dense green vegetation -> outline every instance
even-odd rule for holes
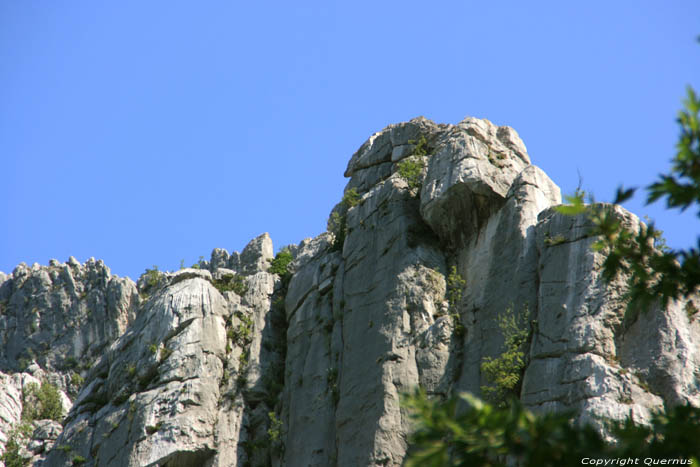
[[[693,461],[696,466],[700,455],[700,409],[688,406],[680,406],[670,409],[664,414],[656,414],[650,426],[637,425],[629,421],[621,424],[610,423],[611,430],[619,440],[618,444],[607,443],[596,430],[589,426],[580,427],[571,424],[569,414],[548,414],[536,416],[527,410],[516,400],[507,408],[497,408],[465,393],[444,402],[429,399],[423,391],[418,390],[404,398],[404,403],[416,424],[411,438],[412,446],[405,467],[480,466],[560,467],[565,466],[579,466],[591,461],[608,460],[608,465],[623,465],[618,462],[611,464],[612,459],[639,459],[638,465],[642,465],[643,459],[668,460],[664,464],[679,463],[678,460]]]

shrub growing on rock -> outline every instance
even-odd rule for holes
[[[280,250],[277,254],[274,259],[270,260],[271,265],[268,270],[269,273],[275,274],[279,275],[282,281],[286,283],[289,279],[291,275],[288,269],[289,264],[293,261],[293,257],[291,251],[285,247]]]
[[[43,382],[40,387],[37,383],[28,383],[23,392],[23,401],[22,420],[30,422],[34,420],[49,419],[57,421],[61,420],[63,416],[63,408],[61,402],[60,393],[58,387],[47,382]]]

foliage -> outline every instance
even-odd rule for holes
[[[407,182],[409,189],[414,192],[420,190],[422,183],[422,173],[425,166],[424,158],[412,156],[405,159],[397,164],[398,172],[400,178]]]
[[[247,375],[246,375],[248,363],[249,363],[250,350],[247,348],[240,353],[238,361],[238,374],[236,380],[236,384],[239,389],[242,389],[247,383]]]
[[[331,251],[342,251],[345,239],[347,235],[347,214],[349,209],[356,206],[360,203],[360,196],[355,187],[347,190],[346,190],[341,201],[331,214],[327,224],[327,230],[333,234],[333,243],[331,246]]]
[[[12,433],[5,445],[5,451],[0,458],[6,467],[23,467],[29,465],[30,459],[22,457],[20,453],[21,447],[17,439],[16,433]]]
[[[230,328],[227,332],[227,337],[234,343],[241,346],[248,345],[252,341],[253,321],[250,317],[238,311],[235,315],[240,319],[240,324],[235,328]]]
[[[418,140],[409,140],[408,143],[411,144],[415,144],[414,148],[411,155],[416,156],[424,156],[428,155],[430,148],[429,150],[428,142],[425,136],[422,134]]]
[[[173,350],[165,346],[160,349],[159,362],[161,362],[161,363],[167,359],[173,352]]]
[[[30,422],[34,420],[49,419],[56,421],[60,421],[63,416],[63,408],[61,402],[60,393],[58,387],[48,382],[42,382],[41,386],[35,383],[30,383],[25,386],[23,393],[22,421]]]
[[[72,465],[76,466],[85,464],[87,460],[83,456],[77,455],[72,458]]]
[[[221,277],[221,279],[213,281],[213,285],[222,293],[226,291],[232,291],[238,295],[242,296],[246,293],[248,289],[248,285],[245,277],[238,274],[229,274]]]
[[[159,270],[157,265],[154,265],[152,269],[147,268],[144,274],[145,276],[146,284],[150,287],[157,287],[160,282],[162,274]]]
[[[342,203],[348,208],[353,207],[359,204],[360,200],[360,196],[355,187],[347,190],[344,194],[342,199]]]
[[[457,268],[453,264],[447,279],[447,291],[449,307],[449,311],[448,312],[453,321],[455,333],[458,337],[462,337],[465,333],[465,329],[462,323],[458,308],[459,305],[462,299],[462,293],[466,283],[463,277],[457,272]]]
[[[609,422],[608,427],[618,440],[610,445],[590,426],[574,426],[566,414],[548,414],[537,417],[525,410],[516,398],[506,407],[494,407],[465,393],[442,402],[429,400],[421,389],[413,394],[405,397],[404,402],[416,424],[405,466],[562,466],[601,463],[622,465],[621,460],[645,458],[655,464],[670,464],[679,459],[697,465],[700,455],[700,408],[689,406],[676,406],[653,416],[649,426],[635,425],[631,419],[623,423]],[[697,248],[674,250],[664,248],[660,233],[651,222],[633,231],[623,224],[611,205],[584,205],[584,192],[577,190],[575,195],[567,198],[570,204],[557,209],[567,215],[588,214],[594,226],[590,234],[598,237],[593,248],[606,253],[602,275],[609,282],[622,272],[628,277],[628,311],[646,308],[658,299],[665,305],[671,301],[697,292],[700,287],[700,237]],[[660,176],[660,180],[648,187],[647,204],[666,197],[667,207],[684,209],[700,205],[700,102],[690,88],[678,119],[681,132],[670,174]],[[632,197],[635,189],[621,189],[617,191],[615,205]],[[516,330],[509,345],[506,338],[506,352],[524,338]],[[692,306],[686,310],[689,316],[696,316],[697,310]],[[519,363],[515,355],[511,363]]]
[[[84,383],[84,379],[79,373],[75,371],[71,373],[71,384],[76,385],[74,386],[81,387]]]
[[[281,433],[282,427],[282,421],[279,419],[274,411],[269,411],[268,415],[270,422],[270,427],[267,431],[270,441],[274,443],[280,440]]]
[[[517,465],[523,467],[573,466],[582,464],[584,460],[635,458],[693,459],[696,464],[700,455],[700,409],[689,406],[679,406],[653,417],[651,426],[639,426],[629,420],[625,423],[611,423],[619,444],[607,444],[598,432],[590,426],[575,426],[566,414],[547,414],[536,417],[515,400],[509,407],[497,408],[465,393],[442,402],[429,399],[421,389],[403,397],[403,405],[409,409],[411,418],[415,421],[415,430],[411,437],[411,445],[405,467],[470,466],[496,466]]]
[[[586,213],[594,224],[591,234],[600,238],[593,244],[596,250],[602,251],[607,255],[603,265],[603,277],[609,282],[622,273],[628,278],[628,317],[633,319],[637,309],[647,310],[650,304],[658,300],[665,306],[672,300],[688,296],[698,291],[700,284],[700,236],[697,248],[676,250],[660,247],[661,233],[651,222],[634,231],[624,226],[610,205],[587,206],[583,203],[583,194],[579,192],[567,199],[571,204],[557,208],[560,212],[570,215]],[[646,188],[648,192],[647,204],[667,197],[667,207],[684,209],[700,202],[700,102],[691,88],[684,103],[684,109],[679,112],[678,122],[682,130],[670,174],[660,176],[660,180]],[[632,197],[636,189],[624,189],[620,187],[613,203],[618,204]]]
[[[289,264],[294,260],[293,256],[289,248],[285,247],[280,250],[276,255],[274,259],[270,260],[271,264],[267,272],[279,275],[283,283],[286,285],[291,278],[291,273],[288,268]]]
[[[549,236],[549,234],[546,234],[544,240],[545,245],[550,246],[555,246],[566,242],[566,237],[560,234],[557,235],[553,237]]]
[[[347,221],[346,214],[341,214],[334,210],[331,214],[328,224],[328,230],[333,234],[334,238],[331,248],[332,251],[342,251],[347,233]]]
[[[677,121],[680,126],[681,132],[677,146],[677,152],[674,158],[671,173],[667,175],[661,175],[660,180],[649,186],[648,202],[652,202],[665,197],[668,208],[679,208],[683,211],[693,204],[700,204],[700,146],[700,101],[693,89],[689,87],[687,91],[687,98],[683,101],[684,109],[679,112]],[[700,208],[698,213],[700,217]]]
[[[410,156],[401,161],[397,165],[398,173],[400,178],[407,182],[410,191],[415,195],[420,189],[422,185],[422,176],[425,165],[425,157],[430,151],[427,140],[423,134],[418,140],[409,140],[408,142],[415,145]]]
[[[530,333],[527,324],[529,312],[525,312],[519,323],[511,306],[506,311],[498,316],[498,324],[504,339],[505,351],[495,358],[485,357],[481,365],[481,370],[490,384],[486,386],[482,386],[481,390],[486,399],[503,407],[509,399],[519,397],[522,375],[526,365],[526,358],[525,347],[530,337]]]
[[[162,427],[163,423],[164,422],[160,421],[155,424],[157,425],[149,425],[145,427],[146,432],[150,435],[155,433],[159,431]]]
[[[466,284],[466,282],[458,272],[456,266],[452,266],[450,273],[447,279],[447,284],[448,300],[450,308],[450,313],[454,313],[462,299],[462,292]]]

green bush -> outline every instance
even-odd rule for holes
[[[275,274],[279,275],[284,282],[291,275],[288,269],[289,264],[293,261],[293,257],[291,251],[286,247],[280,250],[277,254],[274,259],[270,260],[271,264],[268,270],[269,273]]]
[[[232,291],[238,295],[242,296],[246,293],[248,289],[248,285],[246,280],[244,276],[237,274],[230,274],[224,276],[219,280],[214,280],[213,285],[222,293],[226,291]]]
[[[71,373],[71,382],[74,386],[81,387],[84,383],[84,379],[79,373],[75,371]]]
[[[462,293],[466,283],[462,276],[457,271],[456,266],[452,266],[447,281],[447,286],[448,300],[450,309],[450,313],[457,313],[458,306],[462,298]]]
[[[466,282],[463,278],[457,271],[456,266],[453,265],[447,279],[447,291],[449,307],[449,314],[453,322],[456,335],[461,338],[465,333],[465,329],[462,323],[458,308],[462,298],[462,295]]]
[[[412,152],[412,155],[417,156],[426,156],[430,151],[426,137],[422,134],[418,140],[409,140],[408,143],[411,144],[416,144]]]
[[[328,230],[335,236],[331,248],[332,251],[342,251],[347,233],[347,221],[346,214],[341,214],[335,211],[331,213],[331,216],[328,223]]]
[[[278,419],[277,414],[273,411],[269,411],[268,415],[270,422],[270,427],[267,432],[270,441],[274,443],[280,440],[281,433],[282,427],[282,421]]]
[[[150,425],[145,427],[147,434],[151,435],[157,432],[162,428],[163,423],[164,422],[160,421],[153,426]]]
[[[481,370],[490,385],[481,386],[481,390],[487,400],[502,406],[511,398],[518,398],[520,392],[522,375],[526,365],[526,344],[531,336],[527,322],[530,314],[526,311],[520,323],[516,318],[511,306],[502,314],[498,316],[498,324],[504,339],[505,351],[495,358],[485,357],[481,365]]]
[[[355,188],[351,188],[345,192],[343,196],[342,202],[347,208],[353,207],[359,204],[360,200],[360,196]]]
[[[342,251],[345,239],[347,235],[347,215],[348,209],[359,204],[361,198],[354,187],[345,192],[340,204],[339,209],[332,212],[327,225],[328,231],[332,233],[334,237],[333,243],[331,247],[331,251]]]
[[[407,182],[408,186],[411,191],[416,191],[420,189],[422,184],[422,174],[425,163],[422,157],[412,156],[398,163],[398,172],[400,177]]]
[[[157,287],[160,281],[162,274],[158,269],[158,265],[154,265],[152,269],[147,268],[145,273],[146,279],[146,284],[150,287]]]
[[[0,458],[4,463],[6,467],[23,467],[28,466],[30,460],[21,456],[20,453],[21,447],[17,440],[17,435],[13,432],[5,445],[5,451]]]
[[[243,313],[237,312],[236,315],[241,322],[236,328],[230,328],[227,332],[227,337],[235,344],[242,346],[248,345],[252,341],[253,323],[253,319]]]
[[[21,419],[24,421],[30,422],[34,420],[49,419],[59,421],[63,418],[63,408],[61,402],[60,393],[58,387],[47,382],[43,382],[40,387],[37,383],[30,383],[26,385],[23,391],[23,407]]]

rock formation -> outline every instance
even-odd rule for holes
[[[515,130],[471,117],[449,126],[418,118],[372,135],[351,158],[344,176],[349,177],[344,200],[334,208],[328,232],[288,248],[294,259],[285,278],[268,271],[274,250],[267,233],[255,239],[239,254],[217,249],[196,267],[169,273],[150,271],[136,283],[113,276],[101,262],[18,266],[12,274],[0,277],[0,445],[13,434],[36,465],[163,466],[400,466],[405,456],[411,425],[399,397],[419,384],[436,397],[463,390],[478,394],[488,384],[480,364],[504,351],[498,318],[508,309],[531,331],[528,364],[523,374],[520,399],[534,411],[574,410],[579,421],[602,425],[603,420],[631,417],[643,424],[663,404],[699,403],[700,325],[685,313],[683,302],[648,311],[632,321],[624,319],[624,278],[607,285],[600,277],[601,255],[592,250],[587,217],[565,217],[552,208],[561,202],[560,190],[531,160]],[[51,382],[61,391],[68,411],[61,425],[45,420],[33,421],[30,432],[17,436],[28,382]],[[636,217],[616,206],[617,215],[631,226],[640,224]]]

